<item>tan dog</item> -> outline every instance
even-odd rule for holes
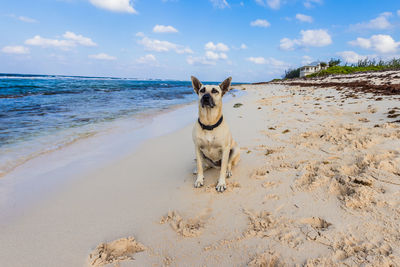
[[[191,78],[193,87],[199,98],[199,117],[193,129],[192,135],[195,146],[197,165],[197,178],[194,184],[195,188],[203,186],[204,182],[203,170],[210,168],[221,168],[216,190],[222,193],[226,188],[225,177],[232,177],[232,167],[239,161],[240,155],[240,151],[232,137],[229,128],[222,115],[222,97],[229,89],[232,77],[225,79],[220,85],[203,85],[197,78],[192,76]]]

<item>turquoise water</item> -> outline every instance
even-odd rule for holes
[[[142,80],[114,78],[39,75],[0,74],[0,175],[6,173],[21,164],[34,157],[72,143],[76,140],[94,135],[117,119],[130,118],[136,114],[167,109],[171,106],[193,102],[197,98],[189,81]]]
[[[189,82],[175,81],[145,81],[126,79],[53,76],[12,75],[8,74],[0,74],[0,148],[4,145],[26,140],[60,130],[73,127],[78,127],[94,123],[108,121],[152,108],[163,108],[173,105],[187,103],[194,100],[195,96]]]

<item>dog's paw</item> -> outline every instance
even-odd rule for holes
[[[223,182],[218,182],[217,186],[216,187],[216,191],[220,192],[224,192],[225,191],[227,187],[225,182],[221,183]]]
[[[192,171],[192,172],[195,176],[197,173],[197,167],[195,167]]]
[[[231,171],[227,171],[226,174],[227,179],[228,178],[232,177],[232,172]]]
[[[197,188],[202,187],[204,184],[204,178],[200,179],[199,178],[197,179],[196,180],[194,184],[194,187]]]

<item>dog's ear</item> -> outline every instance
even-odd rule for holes
[[[203,85],[202,84],[196,77],[192,76],[191,77],[192,85],[194,90],[196,93],[197,95],[200,89]]]
[[[222,95],[224,95],[228,90],[229,92],[229,88],[231,83],[232,77],[230,77],[226,79],[219,85],[222,91]]]

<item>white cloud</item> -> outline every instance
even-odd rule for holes
[[[68,31],[62,36],[66,39],[72,40],[78,44],[85,46],[97,46],[97,44],[90,39],[90,38],[79,35],[69,31]]]
[[[392,12],[383,12],[379,15],[382,16],[390,17],[394,15],[393,14]]]
[[[38,21],[32,18],[24,16],[18,16],[18,20],[29,23],[37,23]]]
[[[229,47],[226,45],[222,43],[218,43],[214,44],[213,42],[209,42],[205,44],[204,49],[206,50],[204,56],[198,57],[188,56],[186,59],[187,63],[191,65],[195,65],[199,64],[204,65],[215,65],[218,60],[227,60],[228,58],[227,54],[225,52],[229,51]]]
[[[318,30],[309,30],[303,31],[302,29],[301,33],[302,37],[301,42],[304,46],[309,46],[320,47],[328,45],[332,43],[332,41],[330,35],[324,30],[320,29]]]
[[[135,35],[138,37],[143,37],[146,35],[142,32],[137,32]]]
[[[35,23],[39,22],[35,19],[25,16],[17,16],[14,14],[10,14],[6,16],[19,20],[23,22],[30,23]]]
[[[382,13],[377,17],[373,19],[368,22],[359,23],[354,25],[350,25],[350,29],[355,30],[369,29],[376,30],[383,30],[392,27],[392,24],[388,21],[388,17],[392,16],[392,13],[390,12],[386,12]]]
[[[186,58],[187,63],[191,65],[199,65],[197,64],[204,65],[215,65],[216,63],[215,61],[207,60],[206,58],[202,57],[194,57],[190,55]]]
[[[25,44],[33,46],[48,47],[52,47],[64,49],[68,49],[75,46],[75,43],[71,40],[64,40],[52,39],[44,38],[39,35],[35,35],[34,37],[26,40],[25,43]]]
[[[400,10],[397,10],[397,15],[400,16]]]
[[[155,39],[151,39],[145,36],[140,40],[139,39],[138,43],[144,46],[146,50],[151,51],[161,52],[165,52],[174,51],[179,54],[188,53],[193,53],[193,52],[190,48],[186,47],[166,41],[157,40]]]
[[[279,9],[281,4],[281,0],[256,0],[256,3],[263,6],[268,6],[273,9]]]
[[[306,55],[302,57],[302,62],[300,62],[304,65],[309,64],[313,61],[312,57]]]
[[[296,40],[297,39],[292,40],[288,38],[284,38],[280,40],[280,49],[285,50],[294,50],[294,48],[298,45],[300,45],[300,41]]]
[[[33,46],[48,47],[52,47],[66,50],[76,46],[76,45],[89,46],[97,46],[97,44],[93,42],[90,38],[67,31],[67,32],[63,34],[64,39],[54,39],[44,38],[39,35],[36,35],[32,38],[25,40],[25,44]]]
[[[221,52],[221,53],[210,51],[206,51],[205,55],[207,59],[212,60],[227,59],[227,55],[226,54]]]
[[[29,48],[22,46],[4,46],[1,51],[4,53],[9,54],[29,54]]]
[[[263,57],[248,57],[247,60],[256,64],[266,64],[272,67],[277,68],[283,68],[288,66],[288,64],[282,61],[276,59],[272,57],[267,58],[267,59]]]
[[[225,52],[229,51],[229,47],[226,44],[222,43],[218,43],[214,44],[213,42],[209,42],[205,44],[205,49],[208,50],[218,51]]]
[[[236,46],[232,45],[231,48],[235,50],[244,50],[248,49],[247,45],[244,43],[243,42],[240,46]]]
[[[280,0],[268,0],[266,1],[268,6],[273,9],[279,9],[280,7]]]
[[[400,44],[400,42],[395,42],[395,41],[390,35],[386,35],[378,34],[379,35],[374,35],[369,38],[363,38],[359,37],[355,40],[349,42],[350,45],[357,46],[361,47],[361,48],[374,50],[381,53],[387,53],[396,52]]]
[[[321,47],[326,46],[332,43],[332,41],[331,37],[327,31],[325,30],[320,29],[316,30],[301,30],[300,35],[301,33],[301,38],[299,39],[294,39],[284,38],[280,40],[280,49],[285,50],[292,50],[298,47]]]
[[[128,0],[89,0],[91,4],[99,8],[115,12],[132,13],[137,13],[137,11],[133,8],[132,3],[134,1]]]
[[[116,57],[108,55],[109,54],[104,53],[100,53],[98,54],[90,55],[87,57],[94,59],[101,60],[105,60],[109,61],[116,60]]]
[[[137,59],[137,62],[143,64],[148,64],[157,63],[157,60],[155,56],[151,54],[147,54],[147,55],[141,57]]]
[[[186,47],[187,48],[179,48],[175,50],[176,52],[176,53],[180,54],[184,54],[184,53],[188,54],[192,54],[193,52],[190,48]]]
[[[307,22],[311,23],[313,22],[313,18],[310,16],[309,16],[302,14],[298,13],[297,15],[296,13],[296,19],[297,19],[302,22]]]
[[[264,27],[266,28],[270,26],[270,24],[267,20],[263,19],[258,19],[256,20],[251,22],[250,25],[254,27]]]
[[[356,63],[360,60],[363,60],[367,58],[369,56],[366,56],[360,55],[353,51],[341,51],[343,52],[338,52],[337,55],[338,55],[342,58],[344,62],[351,63]]]
[[[321,4],[324,2],[321,0],[305,0],[303,3],[303,5],[307,8],[313,8],[314,6],[314,4]]]
[[[178,31],[177,29],[172,26],[159,25],[155,25],[153,29],[153,32],[158,33],[177,33]]]
[[[354,46],[358,46],[362,48],[367,49],[371,48],[371,41],[369,39],[358,37],[357,39],[349,42],[349,44]]]
[[[248,57],[247,60],[256,64],[266,64],[266,59],[263,57]]]
[[[223,9],[224,8],[229,7],[229,5],[227,1],[225,0],[210,0],[211,4],[212,3],[215,8],[219,8]]]
[[[168,42],[169,41],[162,41],[154,39],[151,39],[147,37],[143,37],[143,39],[138,42],[143,45],[145,48],[147,50],[159,52],[167,52],[176,48],[176,44]]]

